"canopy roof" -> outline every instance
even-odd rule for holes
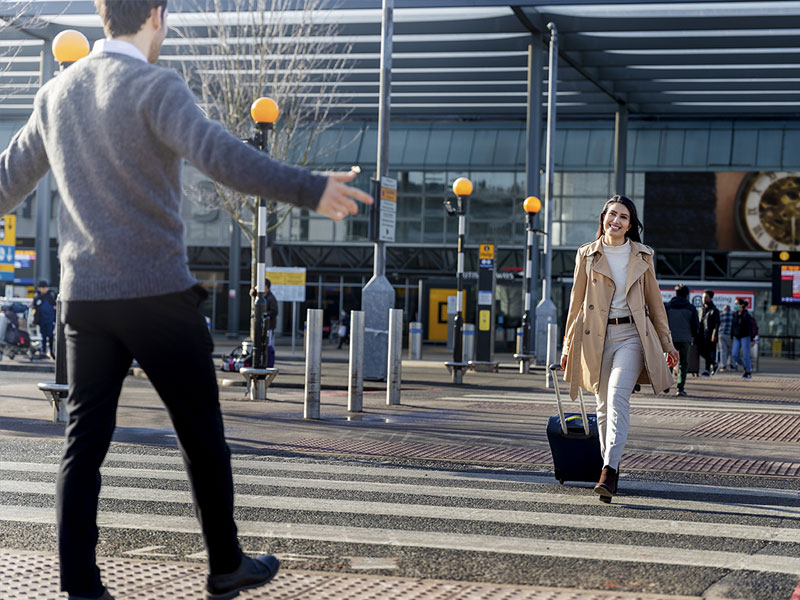
[[[681,0],[668,2],[645,0],[514,0],[395,0],[392,78],[392,117],[401,119],[416,118],[525,119],[527,95],[528,45],[538,35],[544,51],[549,38],[547,23],[554,22],[559,33],[558,114],[563,117],[608,119],[623,104],[631,117],[686,118],[743,118],[798,119],[800,108],[800,1]],[[24,10],[39,14],[43,28],[9,28],[0,34],[0,74],[0,118],[27,116],[38,84],[40,54],[47,40],[65,28],[80,29],[92,42],[104,35],[91,0],[35,0]],[[321,28],[332,21],[341,24],[332,52],[344,53],[347,72],[337,92],[353,117],[369,119],[377,117],[382,10],[380,0],[322,0],[327,8],[313,16]],[[215,16],[197,9],[205,0],[169,0],[169,25],[192,29],[200,44],[216,44],[217,40],[209,35],[208,24]],[[175,66],[188,59],[184,41],[173,35],[165,41],[160,64]],[[0,16],[13,16],[15,3],[7,0],[0,5]],[[303,0],[281,0],[293,9],[302,8]],[[222,17],[232,23],[243,15],[225,11]],[[235,0],[217,0],[230,10]],[[543,92],[547,92],[545,59]],[[349,55],[342,49],[352,44]]]

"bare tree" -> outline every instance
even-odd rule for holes
[[[322,10],[331,3],[320,0],[304,0],[302,8],[297,9],[298,0],[195,0],[199,13],[182,13],[177,20],[176,56],[185,77],[197,94],[208,117],[219,121],[230,131],[242,138],[250,137],[253,125],[249,110],[253,100],[267,95],[278,103],[280,116],[268,139],[269,155],[286,162],[292,156],[297,164],[306,164],[314,141],[322,131],[341,121],[347,113],[341,107],[342,97],[337,91],[348,74],[352,44],[338,39],[341,27],[331,20],[332,10]],[[216,196],[193,194],[205,207],[220,206],[234,218],[254,248],[257,241],[256,217],[257,200],[215,183]],[[287,217],[291,207],[269,202],[270,231],[276,229]]]
[[[21,54],[22,48],[19,37],[26,38],[30,40],[44,39],[40,32],[35,31],[45,27],[46,23],[40,19],[32,7],[32,0],[9,1],[0,2],[0,41],[4,42],[0,44],[0,72],[11,71],[13,59]],[[32,77],[26,80],[0,84],[0,101],[5,100],[36,84],[39,79]],[[17,33],[12,38],[9,33]]]

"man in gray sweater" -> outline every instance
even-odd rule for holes
[[[226,444],[211,353],[213,346],[200,306],[206,295],[189,272],[179,211],[181,166],[185,157],[211,178],[249,195],[268,197],[318,211],[337,221],[358,211],[356,201],[371,203],[369,195],[346,184],[356,173],[320,175],[276,162],[205,118],[187,84],[174,71],[154,66],[167,31],[167,0],[95,0],[108,39],[97,41],[91,54],[46,83],[36,95],[32,115],[0,156],[0,216],[14,209],[50,168],[57,183],[62,201],[58,218],[62,275],[60,289],[66,330],[69,390],[66,441],[57,484],[57,519],[62,589],[74,600],[112,597],[102,584],[95,557],[97,505],[100,487],[99,471],[114,432],[118,396],[132,359],[137,359],[164,402],[173,421],[190,481],[208,555],[207,599],[234,598],[242,590],[268,583],[280,567],[274,556],[248,557],[242,554],[233,517],[233,489],[229,448]]]

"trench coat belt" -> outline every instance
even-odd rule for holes
[[[626,317],[616,318],[611,318],[607,321],[609,325],[614,325],[631,323],[632,321],[632,317],[630,316],[624,316]]]

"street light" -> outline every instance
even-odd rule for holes
[[[454,319],[454,328],[453,361],[445,364],[452,373],[454,383],[458,384],[462,382],[463,371],[469,366],[463,361],[463,318],[462,314],[463,306],[462,294],[463,290],[464,254],[465,216],[466,201],[473,191],[473,184],[469,179],[461,177],[455,180],[453,184],[453,189],[456,199],[448,197],[443,204],[449,216],[458,216],[458,244],[456,312]]]
[[[267,206],[264,198],[260,196],[258,200],[257,223],[257,233],[258,237],[256,251],[257,268],[255,294],[253,305],[253,319],[251,323],[251,339],[253,343],[253,368],[261,370],[267,367],[267,341],[268,332],[266,318],[265,279],[266,281],[265,262],[267,243]],[[251,106],[251,116],[255,123],[256,130],[252,138],[248,142],[263,152],[268,152],[267,137],[279,115],[279,108],[272,98],[262,97],[255,100]]]
[[[520,362],[520,373],[528,373],[529,361],[533,358],[530,349],[532,300],[531,295],[531,282],[533,259],[533,251],[535,235],[539,233],[535,228],[534,223],[535,215],[541,210],[542,204],[539,198],[535,196],[529,196],[523,202],[523,208],[526,214],[526,228],[527,234],[525,274],[524,279],[524,311],[522,319],[522,337],[521,352],[514,357]]]
[[[55,383],[39,383],[38,386],[52,402],[54,407],[54,420],[65,423],[68,417],[64,404],[68,391],[66,354],[66,343],[64,327],[61,317],[62,310],[61,281],[60,277],[58,294],[56,300],[56,314]],[[70,65],[89,54],[90,48],[87,38],[81,33],[75,30],[64,30],[54,37],[52,44],[52,49],[54,57],[59,64],[62,71]],[[45,241],[42,250],[49,253],[49,215],[44,218]],[[42,258],[37,254],[38,260]]]

